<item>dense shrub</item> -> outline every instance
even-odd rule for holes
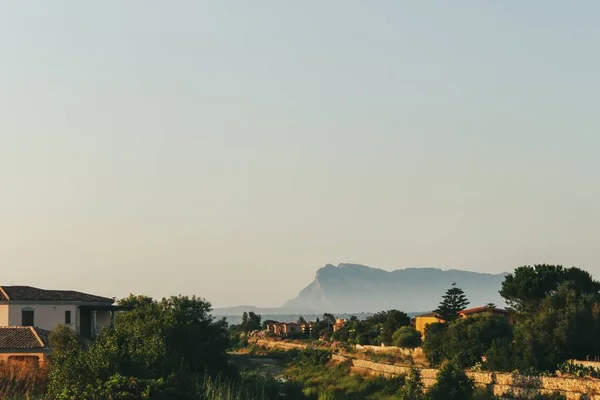
[[[399,400],[423,400],[425,399],[423,382],[422,384],[420,371],[416,368],[411,368],[411,372],[406,378],[405,383],[398,393]]]
[[[174,297],[157,302],[149,298],[132,296],[124,301],[137,307],[133,310],[118,316],[115,329],[103,331],[91,345],[86,346],[74,332],[67,328],[59,328],[52,333],[50,340],[54,350],[52,359],[48,395],[54,400],[77,398],[95,400],[114,398],[127,399],[196,398],[199,384],[205,377],[221,375],[235,378],[235,370],[231,368],[226,353],[229,345],[225,321],[215,320],[210,314],[210,303],[200,299],[184,297]]]
[[[392,337],[392,344],[395,346],[405,348],[414,348],[418,347],[422,345],[422,340],[421,333],[417,331],[414,327],[410,326],[403,326],[394,333]]]
[[[429,392],[429,396],[431,400],[471,400],[474,392],[474,386],[472,381],[468,378],[463,370],[455,363],[447,362],[439,369],[436,382]]]

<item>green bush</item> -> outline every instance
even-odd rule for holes
[[[414,348],[418,347],[422,345],[422,337],[421,333],[411,326],[403,326],[396,331],[392,336],[392,342],[394,346],[405,348]]]
[[[429,396],[431,400],[471,400],[473,396],[474,390],[473,382],[468,378],[463,370],[455,363],[447,362],[439,369],[436,382],[429,392]]]
[[[325,365],[331,360],[332,356],[332,352],[329,350],[314,348],[308,348],[304,350],[299,352],[298,352],[296,357],[295,362],[302,365],[321,366]]]
[[[425,400],[424,387],[422,382],[420,373],[419,369],[412,367],[410,373],[407,377],[403,386],[399,391],[398,396],[400,400]]]

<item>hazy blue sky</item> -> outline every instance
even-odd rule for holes
[[[547,262],[581,266],[600,278],[600,52],[599,2],[595,1],[259,1],[150,1],[12,1],[0,2],[0,241],[1,283],[73,289],[120,297],[132,292],[160,296],[180,293],[204,296],[216,306],[243,304],[275,306],[296,295],[325,263],[353,262],[389,269],[423,266],[502,272],[527,263]]]

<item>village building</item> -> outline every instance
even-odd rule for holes
[[[117,311],[129,310],[132,308],[114,305],[116,299],[68,290],[49,290],[26,286],[0,286],[0,360],[16,359],[16,357],[35,357],[42,362],[50,351],[48,339],[49,332],[59,326],[67,326],[86,339],[92,340],[104,328],[110,328],[114,326],[114,316]]]
[[[423,338],[425,337],[425,330],[427,326],[433,323],[438,323],[445,322],[440,315],[435,312],[430,312],[430,313],[419,315],[415,317],[414,322],[415,329],[421,333]],[[464,310],[458,313],[460,318],[467,318],[467,317],[483,313],[491,313],[496,315],[500,315],[508,317],[508,312],[504,309],[497,308],[493,307],[482,306],[480,307],[476,307]]]
[[[343,319],[337,319],[333,327],[333,331],[336,332],[342,330],[345,326],[347,322],[347,320]]]
[[[301,324],[292,322],[288,323],[274,323],[266,325],[266,330],[268,330],[279,336],[296,336],[302,334],[303,330]]]

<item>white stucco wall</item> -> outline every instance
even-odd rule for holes
[[[71,324],[68,326],[75,330],[76,328],[76,324],[78,316],[76,305],[51,305],[29,304],[11,304],[9,307],[9,325],[14,326],[22,324],[22,309],[25,308],[34,310],[34,326],[51,331],[59,325],[65,325],[65,311],[71,311]]]
[[[9,305],[7,304],[5,305],[0,305],[0,326],[9,326]]]

